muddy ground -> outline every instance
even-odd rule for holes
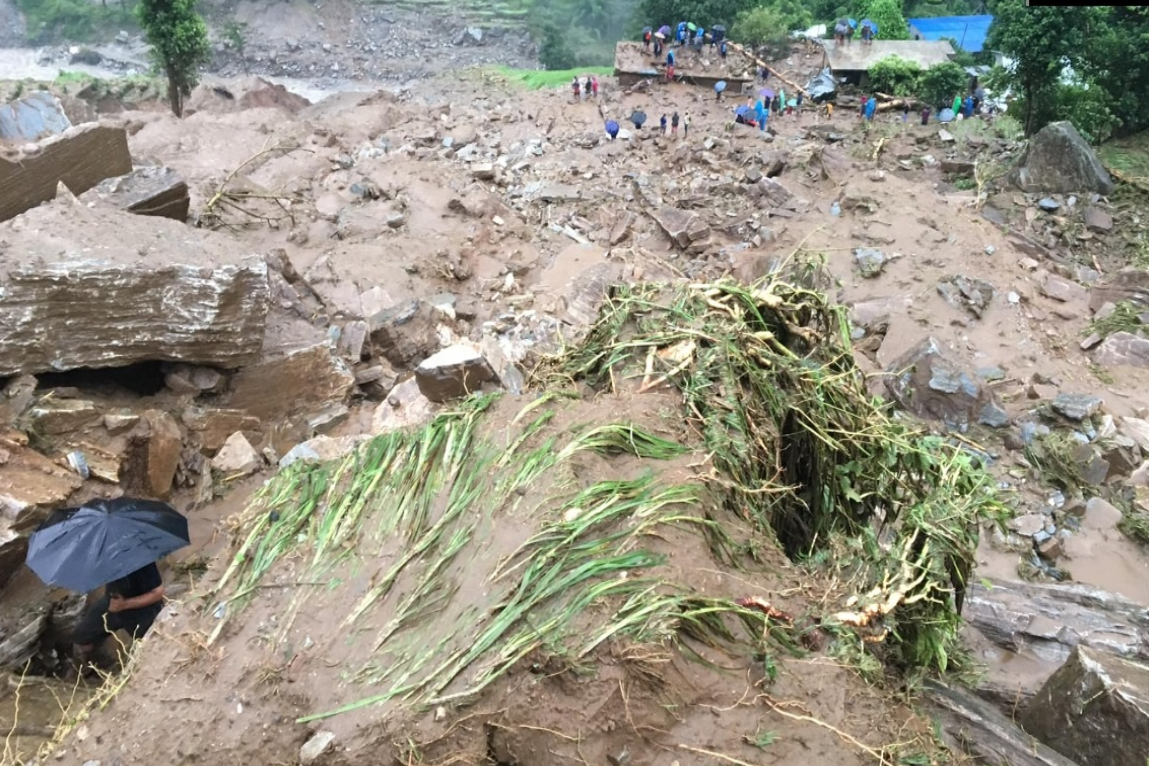
[[[730,123],[734,97],[717,104],[712,93],[678,84],[627,94],[607,79],[601,100],[573,103],[568,90],[525,92],[473,72],[423,81],[415,90],[339,94],[316,105],[301,105],[249,81],[224,83],[234,94],[257,93],[245,108],[206,86],[191,99],[192,116],[179,121],[160,109],[122,112],[136,162],[172,166],[188,180],[197,216],[231,170],[258,154],[244,174],[252,185],[288,201],[288,218],[269,205],[257,209],[276,221],[228,219],[233,226],[199,236],[234,252],[282,252],[326,302],[328,321],[365,315],[373,305],[449,295],[457,336],[499,333],[525,348],[546,341],[559,316],[568,324],[591,272],[627,281],[667,276],[756,278],[794,254],[823,256],[833,298],[854,309],[855,322],[886,315],[885,329],[859,337],[857,360],[880,383],[884,367],[928,336],[965,370],[999,370],[985,379],[1012,419],[1060,392],[1098,394],[1113,417],[1142,416],[1149,403],[1143,370],[1125,366],[1099,371],[1078,344],[1092,315],[1085,288],[1052,295],[1046,286],[1052,266],[1034,251],[1091,201],[1060,198],[1060,213],[1042,212],[1033,198],[1004,189],[983,206],[963,174],[943,171],[943,161],[980,161],[986,167],[1008,164],[1018,147],[981,120],[951,128],[949,136],[887,114],[866,127],[845,107],[828,120],[811,112],[772,119],[769,135]],[[873,748],[927,740],[928,724],[888,691],[873,688],[838,660],[822,655],[786,661],[772,695],[785,712],[827,723],[843,733],[744,700],[755,679],[745,667],[721,675],[672,661],[657,687],[644,686],[640,663],[605,652],[596,678],[514,673],[499,688],[500,709],[428,714],[404,734],[435,750],[434,762],[545,763],[556,758],[615,763],[631,742],[642,741],[640,762],[756,762],[762,754],[743,740],[769,731],[781,735],[765,752],[774,763],[872,761],[853,739]],[[205,620],[176,601],[143,651],[126,688],[58,747],[62,758],[131,764],[167,760],[293,762],[313,730],[292,721],[344,697],[343,687],[312,689],[314,679],[339,684],[319,654],[283,669],[255,641],[261,623],[283,605],[269,598],[238,639],[211,651],[199,644]],[[1069,533],[1055,563],[1073,579],[1148,602],[1149,558],[1110,523]],[[1022,452],[1006,445],[1013,426],[999,431],[975,425],[966,438],[995,457],[993,465],[1018,515],[1046,506],[1053,489],[1033,480]],[[225,544],[228,519],[258,479],[191,511],[195,539],[209,553]],[[1124,255],[1102,230],[1083,242],[1069,271],[1075,285],[1117,270]],[[398,753],[399,732],[380,740],[372,712],[361,712],[338,723],[339,749],[353,763],[384,741]],[[936,285],[958,275],[991,283],[996,291],[978,315],[946,301]],[[654,221],[663,205],[697,214],[707,231],[683,246]],[[987,531],[979,574],[1016,576],[1019,554],[995,549]],[[366,397],[332,436],[369,434],[381,397]],[[616,143],[603,140],[603,117],[624,120],[636,108],[651,116],[645,128]],[[746,584],[774,597],[796,587],[780,558],[773,573]],[[780,161],[786,204],[764,204],[757,180]],[[257,446],[282,454],[301,437],[289,427],[265,430]],[[691,115],[690,135],[656,136],[658,117],[676,112]],[[885,256],[879,277],[861,273],[856,247],[875,247]],[[780,69],[801,75],[816,67],[814,56],[798,51]],[[988,648],[981,657],[1008,681],[1012,659]],[[800,592],[788,607],[800,611],[818,596]],[[116,234],[96,228],[92,245]],[[592,736],[569,721],[598,726]],[[284,676],[269,685],[266,668]]]

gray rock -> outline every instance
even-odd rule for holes
[[[1149,339],[1123,331],[1109,336],[1099,345],[1094,353],[1094,360],[1097,364],[1107,366],[1122,366],[1149,367]]]
[[[51,397],[44,399],[29,410],[27,416],[32,430],[38,434],[49,435],[58,435],[81,430],[101,420],[101,414],[92,401]]]
[[[684,211],[668,206],[664,206],[651,213],[656,222],[662,229],[675,243],[684,248],[709,236],[709,227],[698,214],[692,211]]]
[[[999,367],[998,366],[979,368],[976,372],[977,376],[982,380],[988,382],[992,382],[1004,380],[1006,376],[1006,371]]]
[[[873,248],[863,247],[859,247],[854,250],[855,261],[859,268],[862,277],[867,278],[874,278],[880,275],[886,262],[886,255],[881,251]]]
[[[1104,232],[1108,232],[1112,230],[1113,226],[1113,218],[1105,211],[1100,208],[1091,205],[1085,208],[1083,212],[1083,220],[1086,226],[1093,231]]]
[[[32,142],[48,136],[61,134],[72,126],[59,99],[47,91],[36,91],[7,104],[0,105],[0,138],[14,143]]]
[[[318,462],[321,458],[319,454],[309,442],[304,442],[294,446],[280,459],[278,464],[280,468],[285,468],[296,462]]]
[[[173,391],[179,394],[191,394],[195,395],[218,390],[223,382],[223,375],[217,370],[204,366],[179,364],[166,366],[165,373],[165,385]]]
[[[972,420],[978,418],[983,408],[992,398],[977,382],[944,356],[939,343],[934,338],[926,338],[888,366],[885,387],[892,398],[904,409],[924,418],[941,421],[951,428],[965,431]]]
[[[336,736],[333,732],[325,730],[321,730],[309,738],[301,748],[299,755],[299,763],[303,766],[309,766],[314,763],[330,748],[334,741]]]
[[[746,168],[745,168],[743,176],[745,182],[753,184],[758,182],[763,178],[763,174],[758,167],[752,165]]]
[[[939,283],[937,289],[949,305],[957,309],[966,311],[980,319],[996,294],[996,288],[990,283],[984,280],[966,277],[959,275]]]
[[[189,189],[186,182],[178,172],[168,167],[149,166],[134,169],[131,173],[103,181],[80,196],[81,202],[99,199],[137,215],[167,217],[182,223],[187,221],[190,207]]]
[[[415,368],[415,377],[419,390],[428,401],[440,403],[465,396],[478,390],[486,383],[498,381],[498,375],[480,351],[469,344],[455,344],[425,359]]]
[[[388,307],[366,317],[372,340],[378,353],[398,368],[410,368],[419,360],[434,353],[440,346],[437,328],[442,315],[427,303],[423,301],[409,301],[398,306]]]
[[[1046,524],[1046,518],[1044,514],[1040,513],[1029,513],[1010,519],[1007,523],[1008,528],[1020,535],[1024,537],[1032,537],[1039,532],[1043,530]]]
[[[982,408],[979,414],[979,423],[994,428],[1000,428],[1008,426],[1010,421],[1008,413],[999,406],[991,402],[987,402]]]
[[[1089,298],[1088,290],[1080,285],[1050,273],[1045,278],[1041,286],[1042,293],[1048,297],[1061,302],[1079,301],[1084,302]]]
[[[1050,747],[1084,766],[1144,766],[1149,755],[1149,666],[1143,662],[1109,656],[1080,645],[1060,669],[1054,673],[1025,709],[1020,720],[1025,729]]]
[[[1045,197],[1038,201],[1039,207],[1043,210],[1052,212],[1058,210],[1060,207],[1060,203],[1050,197]]]
[[[1008,179],[1024,191],[1032,193],[1064,193],[1097,192],[1104,195],[1111,193],[1114,187],[1113,181],[1093,150],[1070,122],[1062,121],[1048,124],[1030,139],[1017,164],[1009,174]]]
[[[1071,420],[1080,422],[1098,412],[1103,404],[1103,400],[1096,396],[1083,394],[1059,393],[1053,400],[1051,404],[1054,411]]]
[[[1118,303],[1128,301],[1144,306],[1149,306],[1149,271],[1138,269],[1124,269],[1109,276],[1103,281],[1091,288],[1090,309],[1095,312],[1095,318],[1101,318],[1102,309],[1108,305],[1110,314]]]
[[[331,403],[342,403],[355,385],[354,377],[344,362],[329,344],[323,343],[285,353],[244,368],[233,377],[231,385],[230,405],[233,409],[242,410],[264,422],[269,422],[289,418],[306,418],[322,410]]]

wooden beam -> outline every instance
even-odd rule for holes
[[[802,87],[784,77],[774,69],[750,52],[743,46],[728,40],[728,45],[735,50],[753,61],[760,67],[765,69],[786,85],[803,94],[809,97],[809,93]]]

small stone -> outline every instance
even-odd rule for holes
[[[854,250],[855,259],[860,271],[862,277],[867,278],[874,278],[880,275],[886,261],[885,254],[875,248],[859,247]]]
[[[104,414],[103,422],[105,429],[112,435],[124,432],[136,426],[140,419],[139,415],[127,410],[116,411]]]
[[[976,372],[977,376],[982,380],[986,382],[992,382],[1004,380],[1006,376],[1006,372],[1000,367],[994,366],[990,367],[979,368]]]
[[[386,225],[392,229],[399,229],[406,223],[407,219],[406,215],[401,212],[393,212],[386,219]]]
[[[1008,303],[1012,305],[1016,305],[1020,303],[1020,295],[1016,292],[1011,291],[1007,293],[1007,299]]]
[[[1019,260],[1018,265],[1026,271],[1034,271],[1041,265],[1038,261],[1030,257],[1025,257]]]
[[[992,245],[988,245],[984,247],[984,251],[987,256],[991,256],[995,254],[996,248]]]
[[[1080,422],[1098,412],[1104,401],[1099,397],[1091,395],[1066,393],[1060,393],[1055,396],[1051,405],[1054,411],[1071,420]]]
[[[422,361],[415,370],[415,379],[422,395],[432,402],[443,402],[466,395],[477,390],[485,383],[499,380],[497,374],[481,351],[467,344],[458,344],[442,350]]]
[[[446,707],[442,706],[439,706],[435,708],[434,719],[437,722],[441,722],[446,719],[447,715]]]
[[[1054,211],[1060,208],[1060,205],[1057,201],[1050,197],[1044,197],[1037,203],[1042,210],[1049,211]]]
[[[503,218],[497,215],[492,218],[493,223],[498,226],[502,226],[506,223]]]
[[[332,731],[322,730],[313,735],[301,748],[299,755],[299,761],[302,766],[308,766],[318,760],[320,756],[324,754],[333,743],[336,735]]]
[[[1046,524],[1046,519],[1043,513],[1028,513],[1014,518],[1008,521],[1006,526],[1011,530],[1024,537],[1032,537],[1039,532],[1043,531]]]
[[[1081,341],[1079,345],[1082,350],[1090,350],[1102,342],[1103,338],[1099,333],[1091,333],[1090,335]]]
[[[1000,407],[991,402],[987,402],[982,408],[979,414],[979,423],[994,428],[1000,428],[1008,426],[1010,421],[1008,413]]]
[[[938,137],[942,142],[947,143],[952,143],[956,140],[953,134],[945,129],[940,129],[938,133]]]
[[[1048,297],[1061,302],[1079,301],[1084,302],[1088,300],[1088,291],[1081,285],[1051,274],[1047,275],[1041,286],[1042,293]]]
[[[1114,225],[1112,217],[1108,213],[1101,209],[1093,206],[1085,207],[1083,214],[1083,219],[1086,226],[1093,231],[1104,232],[1111,231]]]
[[[1061,540],[1056,537],[1051,537],[1037,545],[1038,554],[1044,559],[1051,562],[1055,562],[1062,554],[1062,545]]]

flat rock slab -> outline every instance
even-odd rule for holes
[[[415,377],[420,392],[431,402],[440,403],[465,396],[478,390],[486,383],[498,381],[498,375],[480,350],[466,344],[458,344],[441,350],[416,366]]]
[[[12,102],[0,106],[0,141],[8,141],[14,143],[23,143],[36,141],[47,136],[63,133],[72,126],[59,99],[47,91],[36,91]]]
[[[944,422],[948,427],[964,431],[972,421],[977,419],[985,403],[993,400],[978,382],[944,355],[939,342],[927,337],[889,365],[885,385],[888,393],[902,408],[920,417]]]
[[[123,128],[91,124],[70,129],[37,144],[34,151],[0,155],[0,221],[7,220],[42,203],[55,198],[58,184],[63,183],[75,196],[84,193],[105,179],[125,175],[133,171],[126,132]]]
[[[1021,722],[1025,729],[1053,749],[1085,766],[1144,766],[1149,760],[1149,664],[1102,654],[1080,645],[1061,668],[1053,674],[1022,714]]]
[[[1097,313],[1106,303],[1115,304],[1125,301],[1136,303],[1145,306],[1149,306],[1149,271],[1138,269],[1124,269],[1108,276],[1099,283],[1092,286],[1090,297],[1090,309]]]
[[[175,170],[165,167],[141,167],[126,175],[105,180],[81,196],[81,201],[99,199],[137,215],[166,217],[181,222],[187,221],[190,205],[189,191],[185,180]]]
[[[1094,352],[1094,360],[1097,364],[1105,366],[1122,366],[1149,367],[1149,339],[1126,332],[1118,332],[1104,339]]]
[[[262,348],[269,295],[267,268],[262,259],[252,257],[245,264],[222,267],[121,265],[92,261],[79,261],[10,268],[0,300],[0,335],[6,339],[0,347],[0,375],[125,366],[146,361],[190,362],[232,368],[254,361]]]

